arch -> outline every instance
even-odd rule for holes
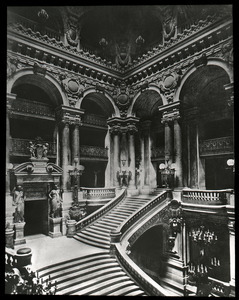
[[[145,89],[144,91],[138,92],[136,96],[134,97],[133,102],[128,112],[128,116],[137,113],[137,116],[141,118],[151,117],[153,115],[158,111],[158,107],[159,107],[166,104],[165,98],[162,96],[158,87],[154,85],[150,85],[149,88]],[[145,96],[148,100],[146,103],[145,98]]]
[[[221,59],[213,58],[208,58],[207,65],[208,66],[217,66],[223,69],[227,74],[229,78],[230,82],[233,82],[233,73],[231,69],[227,63]],[[180,85],[177,90],[175,96],[175,100],[173,101],[180,101],[180,94],[183,88],[185,83],[190,76],[195,72],[198,70],[193,64],[187,71],[182,78]]]
[[[44,77],[41,75],[34,74],[33,69],[31,68],[25,68],[16,72],[13,77],[8,80],[7,85],[7,93],[11,93],[13,87],[22,83],[32,83],[32,84],[42,88],[49,96],[52,100],[56,106],[61,105],[61,104],[68,105],[68,101],[67,98],[60,85],[56,80],[56,79],[47,73]]]
[[[103,93],[105,94],[98,92],[95,88],[89,87],[91,88],[87,88],[84,92],[84,97],[79,100],[76,105],[76,108],[82,109],[82,103],[85,99],[87,96],[92,95],[92,99],[94,98],[99,100],[98,104],[101,105],[102,105],[103,102],[105,104],[103,105],[109,113],[108,114],[110,117],[110,114],[115,114],[113,115],[118,116],[120,115],[118,107],[115,104],[111,96],[106,92]]]

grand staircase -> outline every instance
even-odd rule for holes
[[[92,246],[105,249],[105,252],[101,252],[77,258],[42,268],[38,270],[40,277],[47,278],[50,274],[50,279],[57,281],[57,295],[96,295],[145,296],[147,295],[124,271],[119,264],[116,259],[110,256],[110,231],[118,227],[123,222],[129,218],[129,216],[135,212],[155,196],[151,196],[125,197],[122,201],[106,214],[79,232],[75,234],[74,239]]]
[[[84,243],[97,247],[109,250],[110,248],[110,231],[116,228],[123,222],[132,214],[149,201],[153,197],[147,196],[141,196],[139,197],[127,197],[123,199],[120,203],[109,212],[101,218],[75,235],[74,238]]]

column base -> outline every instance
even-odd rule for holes
[[[57,237],[62,236],[61,228],[62,222],[62,217],[58,218],[49,218],[50,231],[49,231],[48,235],[53,238]]]
[[[52,238],[54,238],[62,236],[62,233],[60,232],[49,232],[48,235]]]

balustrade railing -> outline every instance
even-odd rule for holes
[[[185,203],[197,204],[216,205],[221,205],[230,204],[230,196],[233,192],[233,190],[232,189],[218,190],[209,190],[189,189],[183,189],[182,192],[182,202]]]
[[[85,114],[83,117],[83,124],[87,124],[99,126],[108,128],[107,127],[107,122],[105,118],[100,116],[98,116],[94,114]]]
[[[26,113],[34,115],[50,117],[55,119],[55,113],[53,107],[50,105],[43,103],[31,100],[29,100],[21,98],[17,98],[17,99],[13,101],[12,106],[12,111],[15,112]]]
[[[9,148],[10,155],[29,155],[30,158],[29,143],[31,141],[33,141],[33,139],[27,139],[11,138],[10,141],[10,150]],[[56,142],[42,141],[44,143],[48,143],[48,156],[55,156],[56,154]]]
[[[119,194],[119,195],[112,199],[112,200],[102,207],[85,218],[84,218],[78,222],[77,222],[76,226],[76,230],[80,230],[89,225],[96,220],[101,217],[109,211],[121,201],[126,195],[126,189]]]
[[[204,140],[200,141],[199,150],[201,156],[209,155],[213,155],[229,153],[233,153],[233,137],[231,136],[227,136],[229,137],[223,137],[211,139]]]
[[[101,199],[110,198],[114,198],[116,194],[115,192],[115,188],[89,188],[83,187],[81,188],[83,192],[84,198],[89,199]]]
[[[108,158],[108,150],[107,148],[95,146],[81,145],[80,150],[80,155],[84,157],[93,157],[104,158]]]
[[[5,248],[5,264],[12,268],[14,268],[17,264],[17,256],[15,255],[15,251],[11,249],[7,248]]]
[[[115,244],[114,247],[115,253],[120,263],[129,273],[146,293],[151,296],[172,296],[168,292],[151,278],[136,265],[125,253],[120,244]]]
[[[115,230],[114,228],[114,232],[120,232],[122,236],[133,224],[134,224],[147,213],[151,210],[157,206],[165,200],[167,196],[167,192],[166,191],[162,193],[155,198],[151,200],[142,207],[138,209],[135,213],[130,216],[130,218],[121,223]]]
[[[209,281],[211,284],[212,289],[211,290],[211,294],[213,294],[217,296],[218,297],[229,297],[230,291],[231,291],[230,284],[228,283],[223,282],[218,280],[214,278],[208,277]]]

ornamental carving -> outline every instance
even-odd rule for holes
[[[178,109],[174,109],[171,111],[167,111],[163,112],[161,123],[164,123],[162,124],[166,123],[171,122],[180,118],[180,113]]]
[[[77,47],[79,40],[79,31],[77,23],[77,19],[75,17],[71,16],[68,19],[67,25],[66,36],[67,41],[69,44],[70,45],[74,47]]]
[[[46,74],[47,69],[46,66],[35,62],[33,68],[34,75],[35,74],[45,76]]]
[[[81,116],[82,112],[68,110],[64,108],[65,109],[61,109],[61,108],[57,110],[56,111],[56,116],[59,122],[61,122],[65,124],[74,125],[82,125],[82,118]]]
[[[85,88],[85,83],[84,81],[80,81],[77,79],[68,77],[64,74],[62,74],[60,75],[61,85],[62,87],[66,93],[68,98],[69,104],[71,106],[75,106],[77,101],[79,100],[79,98],[83,97],[84,92]]]
[[[17,59],[12,58],[8,58],[7,61],[7,79],[11,78],[15,73],[17,70]]]
[[[116,104],[119,108],[121,117],[126,117],[127,115],[127,111],[132,102],[134,94],[134,91],[125,84],[126,83],[122,81],[120,84],[120,86],[114,89],[113,94],[113,98]]]
[[[176,71],[178,72],[173,72],[169,74],[163,76],[162,80],[159,83],[159,88],[162,93],[166,99],[168,103],[172,103],[173,101],[175,92],[180,83],[182,72],[180,71]]]
[[[31,158],[42,159],[47,159],[47,156],[49,144],[43,142],[41,137],[37,137],[35,140],[35,142],[29,141],[29,145],[28,150],[29,148],[30,156]]]
[[[221,55],[222,57],[228,64],[233,65],[233,42],[231,41],[228,42],[230,43],[224,44],[221,46]]]
[[[130,45],[125,42],[121,42],[120,44],[116,44],[116,55],[115,62],[117,67],[126,67],[131,65],[131,57],[130,53],[131,49]]]

